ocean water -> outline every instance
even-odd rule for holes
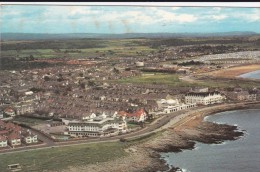
[[[244,74],[243,74],[238,77],[246,78],[259,79],[260,79],[260,70],[258,70],[256,71],[251,72]]]
[[[233,125],[237,125],[240,130],[245,130],[245,135],[237,140],[233,141],[226,141],[221,144],[208,144],[196,143],[196,148],[192,150],[185,150],[180,153],[162,153],[162,158],[165,159],[168,164],[182,169],[186,172],[260,172],[260,110],[252,109],[254,110],[239,110],[222,112],[206,118],[203,120],[219,123],[223,123]]]

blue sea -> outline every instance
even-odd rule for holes
[[[256,79],[260,79],[260,70],[256,70],[258,71],[255,71],[238,76],[244,78]]]
[[[219,123],[223,123],[233,125],[237,125],[239,129],[244,131],[246,134],[237,140],[233,141],[227,141],[221,144],[207,144],[197,143],[195,149],[191,150],[185,150],[179,153],[162,153],[162,158],[165,159],[168,165],[181,168],[184,172],[260,172],[260,110],[253,109],[249,110],[241,110],[229,111],[218,113],[214,115],[206,117],[204,120]]]

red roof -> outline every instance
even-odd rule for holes
[[[0,141],[6,141],[7,139],[5,136],[1,136],[0,134]]]
[[[129,117],[133,117],[134,116],[140,118],[141,116],[142,115],[146,112],[142,109],[140,110],[139,110],[131,114],[126,115]]]
[[[19,139],[21,139],[21,134],[17,132],[14,131],[12,132],[11,133],[8,137],[10,140]]]
[[[4,121],[0,120],[0,127],[3,126],[5,126],[6,123]]]
[[[14,111],[14,110],[10,108],[7,108],[3,111],[6,113],[13,113]]]
[[[7,130],[1,130],[0,133],[0,135],[6,135],[10,132]]]
[[[124,111],[119,111],[118,114],[120,116],[127,116],[128,113]]]

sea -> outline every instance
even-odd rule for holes
[[[247,110],[239,110],[229,111],[218,113],[207,117],[206,116],[204,120],[217,123],[225,124],[234,125],[238,126],[238,129],[244,132],[244,136],[240,137],[238,140],[232,141],[226,141],[221,144],[210,144],[196,143],[195,149],[191,150],[185,150],[179,153],[162,153],[161,156],[166,161],[168,165],[181,168],[183,172],[260,172],[260,109],[249,109]]]
[[[258,71],[255,71],[243,74],[238,77],[246,78],[255,79],[260,79],[260,70],[256,70]]]
[[[183,172],[260,172],[260,109],[249,109],[247,110],[239,110],[229,111],[218,113],[210,116],[206,116],[204,120],[217,123],[225,124],[234,125],[238,126],[238,129],[244,132],[244,136],[234,141],[226,141],[221,144],[205,144],[197,142],[194,150],[185,150],[179,153],[162,153],[161,156],[166,161],[169,166],[177,167],[181,168]],[[247,78],[260,79],[260,70],[256,71],[252,72],[241,75],[239,76],[243,78]]]

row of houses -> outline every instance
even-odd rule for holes
[[[191,92],[185,95],[185,103],[189,104],[206,105],[214,104],[218,103],[222,103],[225,97],[223,95],[222,96],[220,92],[214,91],[210,92],[208,91],[206,92]]]
[[[7,122],[7,123],[1,120],[0,121],[0,148],[11,146],[12,147],[17,146],[21,146],[23,142],[25,144],[30,144],[37,143],[38,141],[38,136],[30,131],[29,129],[27,130],[24,129],[18,125],[14,124],[15,123]]]

